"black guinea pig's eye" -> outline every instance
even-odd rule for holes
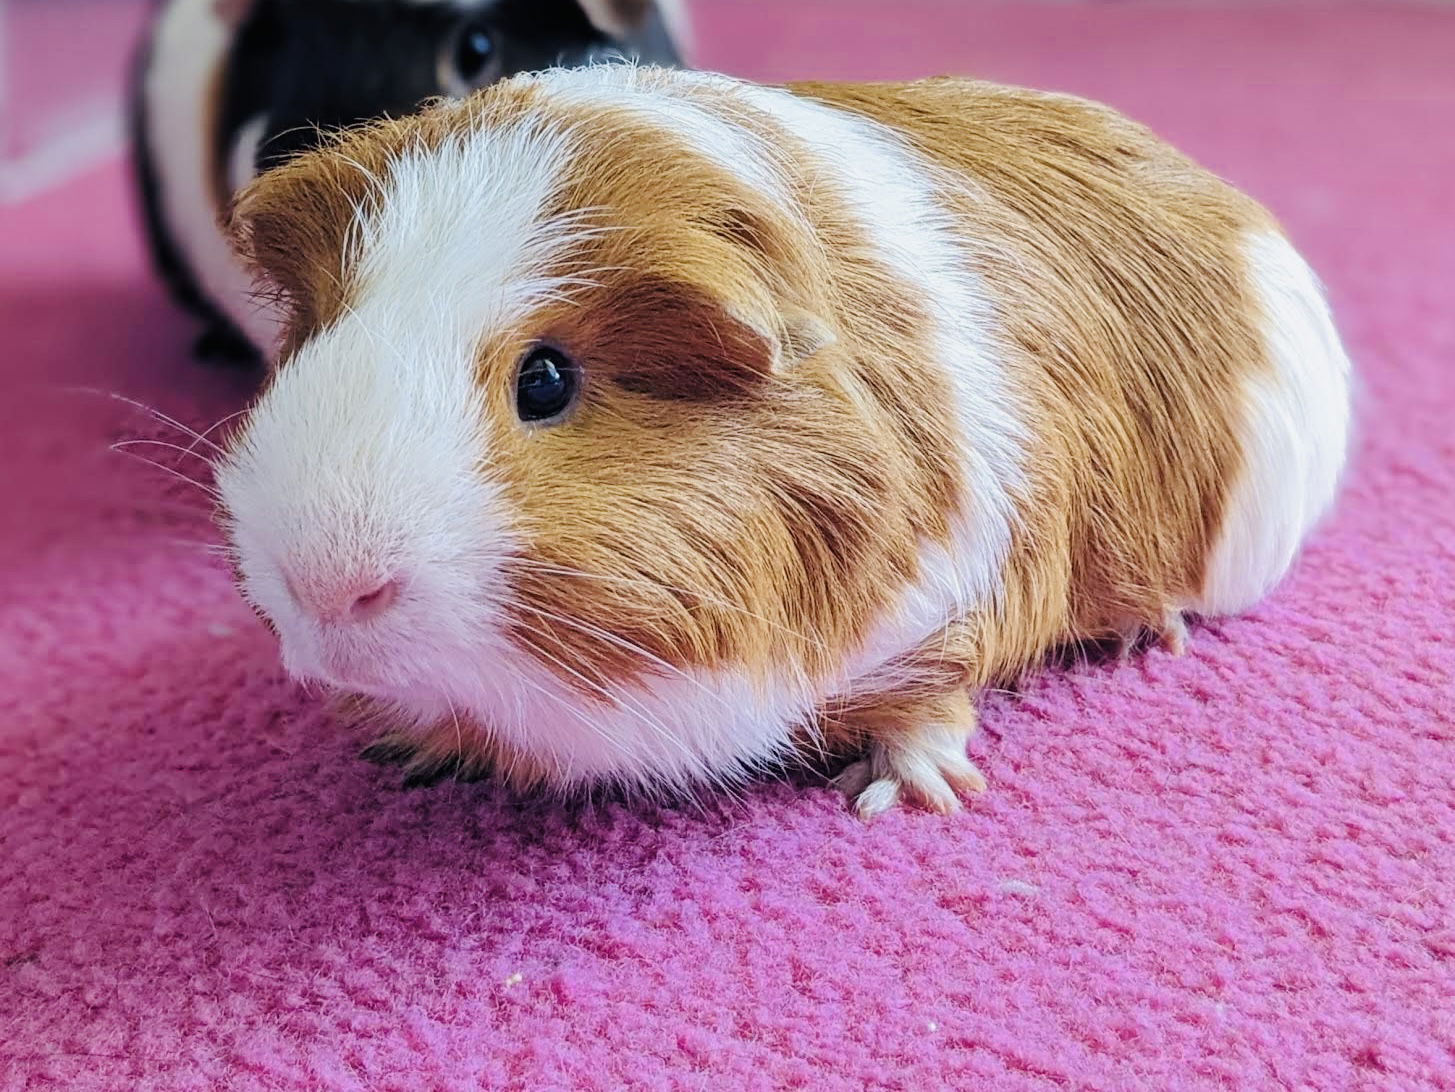
[[[479,21],[468,21],[461,27],[455,40],[453,63],[457,77],[466,84],[473,84],[484,74],[495,55],[495,42],[490,27]]]
[[[580,369],[565,353],[548,346],[538,346],[527,353],[521,361],[517,374],[516,390],[517,412],[520,419],[527,422],[549,421],[562,415],[574,402],[580,383]]]

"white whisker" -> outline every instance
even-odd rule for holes
[[[176,429],[196,442],[205,442],[218,454],[225,454],[220,447],[195,430],[156,408],[117,392],[87,387],[68,387],[61,389],[69,393],[78,393],[101,397],[119,402],[144,412],[160,422]]]
[[[215,503],[220,503],[220,497],[215,489],[204,484],[173,468],[117,446],[113,445],[110,449],[161,471],[197,489]]]

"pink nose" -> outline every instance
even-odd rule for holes
[[[398,591],[397,581],[390,579],[370,590],[356,596],[347,608],[348,616],[356,620],[366,620],[382,613],[388,609],[396,599]]]
[[[388,610],[398,597],[399,585],[398,579],[297,583],[290,576],[286,582],[295,601],[306,611],[325,621],[363,622],[376,618]]]

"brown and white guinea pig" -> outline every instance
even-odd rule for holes
[[[977,689],[1022,672],[1064,641],[1157,632],[1180,644],[1183,616],[1242,611],[1278,582],[1337,489],[1349,429],[1349,366],[1316,278],[1263,209],[1122,116],[1078,99],[950,78],[900,85],[756,86],[709,74],[612,64],[511,79],[465,101],[359,131],[268,173],[242,192],[233,219],[240,247],[289,305],[284,356],[217,468],[223,515],[243,592],[278,634],[288,671],[375,703],[398,722],[388,745],[417,768],[490,769],[519,786],[723,784],[805,749],[860,754],[840,780],[866,817],[906,799],[944,811],[984,781],[966,757]]]
[[[247,360],[273,349],[280,318],[265,300],[256,299],[218,224],[235,191],[261,171],[317,143],[323,131],[383,116],[408,114],[433,97],[463,95],[506,75],[537,68],[583,63],[610,53],[666,64],[678,64],[687,33],[681,0],[163,0],[157,8],[134,75],[131,114],[134,172],[153,263],[178,303],[203,323],[199,355]]]

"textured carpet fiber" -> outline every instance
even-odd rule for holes
[[[513,802],[488,784],[402,792],[392,776],[356,760],[357,736],[283,678],[272,646],[209,553],[205,500],[187,484],[107,449],[127,437],[187,442],[127,405],[66,387],[119,391],[201,426],[240,406],[248,382],[195,369],[179,352],[182,330],[144,274],[118,170],[110,169],[0,216],[0,443],[0,1088],[860,1087],[1417,1089],[1455,1086],[1455,644],[1455,188],[1455,8],[987,7],[820,2],[711,6],[704,59],[749,75],[893,76],[964,70],[1103,96],[1154,125],[1271,205],[1326,278],[1362,374],[1360,442],[1342,505],[1287,583],[1252,615],[1196,630],[1191,653],[1046,673],[1016,698],[991,698],[972,754],[991,779],[989,795],[950,820],[904,812],[863,827],[826,788],[769,784],[704,809]],[[128,448],[188,475],[204,469],[182,451]]]

